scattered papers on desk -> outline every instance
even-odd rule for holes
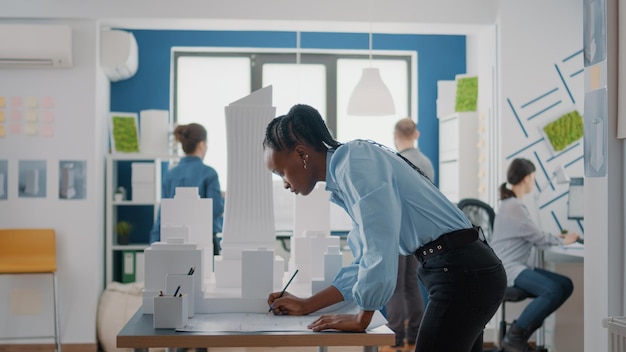
[[[187,324],[182,328],[177,328],[176,331],[185,332],[262,332],[312,331],[306,327],[320,316],[318,315],[292,316],[285,315],[279,316],[269,313],[220,313],[218,314],[196,314],[194,317],[189,319]],[[372,330],[388,323],[380,311],[376,311],[372,318],[367,330]]]
[[[583,250],[584,248],[584,244],[578,243],[579,242],[576,242],[566,245],[563,246],[564,249]]]

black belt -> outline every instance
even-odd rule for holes
[[[450,249],[462,247],[476,241],[479,237],[479,232],[478,234],[479,227],[474,227],[474,228],[458,230],[445,234],[421,247],[415,252],[415,255],[420,262],[444,253]]]

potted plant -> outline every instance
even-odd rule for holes
[[[116,225],[117,241],[118,242],[116,243],[125,245],[129,243],[130,239],[130,235],[132,228],[132,224],[126,221],[121,220]]]

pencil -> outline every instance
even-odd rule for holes
[[[296,269],[294,273],[281,292],[278,297],[279,298],[281,298],[284,294],[286,291],[286,290],[296,275],[298,273],[299,269]],[[269,308],[268,312],[271,312],[272,308],[270,305],[270,310]]]
[[[181,287],[181,285],[178,285],[178,286],[174,294],[174,297],[176,297]]]

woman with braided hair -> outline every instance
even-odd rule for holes
[[[415,255],[421,263],[419,275],[430,295],[416,342],[416,351],[482,351],[482,330],[499,307],[506,284],[506,276],[500,261],[462,212],[439,191],[419,169],[395,152],[371,141],[355,140],[342,144],[332,137],[318,111],[308,105],[294,105],[286,115],[277,117],[268,124],[263,144],[266,167],[283,179],[285,188],[296,194],[308,195],[319,181],[325,182],[331,201],[344,209],[351,218],[354,226],[346,237],[354,258],[351,264],[342,268],[329,287],[305,299],[286,292],[269,294],[268,302],[274,314],[305,315],[342,301],[355,301],[361,310],[355,314],[335,314],[323,315],[308,326],[314,331],[334,330],[365,332],[375,311],[383,308],[393,293],[397,277],[398,255]]]

